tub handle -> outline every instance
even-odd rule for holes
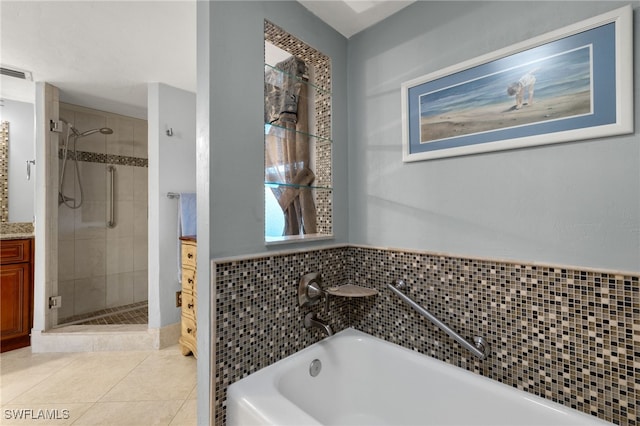
[[[407,287],[407,286],[403,279],[398,279],[393,283],[387,284],[388,288],[394,292],[399,298],[420,314],[430,320],[435,325],[451,337],[477,357],[482,360],[486,359],[491,353],[489,343],[483,338],[479,336],[474,337],[474,342],[473,344],[469,342],[436,317],[401,291]]]
[[[322,296],[327,296],[321,286],[322,281],[321,274],[317,272],[309,273],[302,276],[299,282],[298,289],[298,299],[300,307],[317,305],[316,304],[321,300]]]

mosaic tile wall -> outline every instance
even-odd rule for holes
[[[216,305],[215,378],[215,414],[214,425],[225,425],[226,390],[229,385],[316,342],[323,337],[318,331],[310,332],[303,327],[302,319],[311,309],[325,319],[331,318],[331,323],[334,333],[348,327],[348,305],[344,299],[330,298],[329,316],[324,310],[323,303],[310,308],[299,308],[297,298],[297,288],[300,277],[306,273],[321,271],[324,283],[345,282],[345,247],[305,252],[284,256],[270,256],[215,264]]]
[[[420,253],[357,247],[344,247],[216,264],[216,348],[215,425],[223,425],[225,419],[226,389],[230,384],[315,342],[321,337],[304,330],[301,320],[306,312],[297,307],[297,280],[305,273],[318,270],[322,272],[325,286],[348,283],[377,288],[381,293],[376,297],[351,301],[332,298],[329,315],[334,332],[349,326],[504,383],[620,425],[639,426],[640,376],[640,284],[638,275],[621,275],[591,271],[444,256]],[[400,301],[385,285],[401,277],[410,286],[406,293],[465,337],[481,335],[491,343],[492,354],[487,361],[479,361]]]
[[[348,273],[352,283],[377,288],[382,295],[352,306],[351,325],[357,329],[509,385],[563,404],[616,424],[638,425],[640,391],[640,277],[541,266],[352,247],[349,251]],[[409,286],[407,294],[467,339],[479,334],[491,343],[492,354],[487,361],[479,361],[406,305],[385,286],[397,278],[403,278]]]
[[[317,222],[317,233],[325,235],[333,235],[332,218],[332,189],[316,189],[315,194]],[[316,170],[317,186],[324,188],[332,188],[332,171],[331,167],[332,151],[332,143],[316,143],[316,159],[320,158],[325,160],[316,162]]]

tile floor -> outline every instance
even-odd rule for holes
[[[191,356],[181,356],[179,345],[155,351],[60,353],[32,354],[29,347],[0,354],[0,425],[22,424],[53,425],[196,425],[196,360]]]

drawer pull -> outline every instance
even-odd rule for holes
[[[190,260],[191,259],[193,258],[193,254],[192,253],[188,253],[187,256]]]
[[[195,306],[193,305],[195,304],[191,303],[187,305],[188,309],[191,309]]]
[[[190,334],[192,333],[193,329],[191,328],[187,328],[187,333]]]
[[[193,279],[189,278],[188,281],[189,284],[193,284],[194,280],[193,282]]]

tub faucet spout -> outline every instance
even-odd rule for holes
[[[325,332],[329,336],[333,335],[333,332],[329,324],[324,321],[318,317],[317,317],[315,313],[311,312],[305,316],[304,320],[304,324],[305,328],[310,329],[315,328],[319,328]]]

